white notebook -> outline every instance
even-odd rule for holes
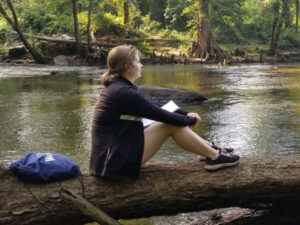
[[[175,112],[178,108],[179,110],[179,106],[175,104],[171,99],[170,101],[161,107],[161,108],[170,112]],[[142,118],[142,122],[144,127],[151,125],[151,124],[156,122],[156,121],[145,118]]]

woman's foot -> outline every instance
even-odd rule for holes
[[[220,151],[218,152],[221,154],[225,154],[225,155],[229,154],[233,154],[234,150],[233,148],[228,148],[230,147],[224,148],[223,148],[218,145],[214,142],[214,141],[210,143],[208,142],[212,148],[213,148]],[[198,158],[201,161],[205,161],[206,159],[206,157],[204,156],[199,155]]]
[[[240,160],[240,157],[237,155],[219,154],[218,158],[214,160],[211,159],[207,157],[205,161],[205,169],[210,170],[210,171],[217,170],[222,168],[234,166],[238,164]]]

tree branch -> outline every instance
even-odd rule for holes
[[[14,23],[8,15],[3,7],[1,3],[0,4],[0,11],[3,16],[12,27],[15,28],[15,24]]]
[[[12,13],[14,20],[15,27],[18,27],[19,23],[18,25],[18,19],[13,5],[11,1],[12,0],[7,0],[8,5]]]

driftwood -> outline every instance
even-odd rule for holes
[[[61,195],[64,189],[70,190],[74,193],[78,194],[116,219],[121,218],[137,218],[158,215],[173,214],[181,212],[197,211],[235,206],[250,208],[258,208],[262,206],[271,206],[281,205],[285,207],[298,208],[300,200],[300,155],[291,155],[290,156],[244,157],[239,165],[233,168],[229,168],[214,172],[209,172],[204,169],[204,165],[200,162],[168,164],[164,163],[150,164],[142,169],[140,178],[136,180],[111,181],[97,178],[89,175],[85,175],[69,180],[47,184],[32,184],[21,182],[5,168],[0,168],[0,224],[12,225],[35,224],[61,224],[65,225],[72,224],[82,224],[91,220],[76,209],[63,201]]]

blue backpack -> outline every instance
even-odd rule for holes
[[[67,179],[82,174],[79,168],[71,159],[66,156],[60,154],[44,153],[29,153],[19,160],[14,162],[10,165],[10,170],[18,177],[23,180],[33,182],[48,182],[59,181]]]

